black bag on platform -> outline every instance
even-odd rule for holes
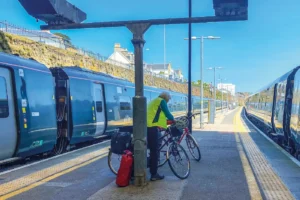
[[[131,133],[129,132],[123,132],[117,131],[113,133],[111,140],[111,149],[112,153],[117,154],[123,154],[125,150],[129,150],[131,146]]]

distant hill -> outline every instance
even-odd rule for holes
[[[75,50],[71,48],[66,50],[43,44],[26,38],[21,36],[5,33],[0,31],[0,52],[3,52],[11,54],[18,54],[22,57],[27,58],[32,58],[48,67],[61,66],[78,66],[99,72],[107,73],[108,74],[125,79],[131,82],[134,82],[134,71],[110,64],[103,62],[92,57],[86,56],[80,54]],[[187,93],[188,87],[186,83],[179,83],[152,76],[145,74],[144,85],[151,86],[153,82],[155,87],[167,89],[173,91],[184,93]],[[204,97],[212,97],[212,93],[210,92],[208,87],[204,83]],[[200,87],[195,85],[192,91],[193,95],[200,96]],[[217,98],[221,100],[221,92],[217,91]],[[224,100],[226,100],[225,95],[224,93]]]

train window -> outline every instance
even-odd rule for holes
[[[98,112],[102,112],[103,110],[102,101],[96,101],[96,111]]]
[[[6,80],[2,77],[0,77],[0,118],[7,118],[9,114],[8,104],[7,91],[6,84]]]
[[[103,111],[102,98],[102,91],[99,89],[95,89],[95,95],[96,109],[97,112],[101,112]]]
[[[130,97],[124,96],[120,96],[119,98],[120,106],[120,110],[131,110],[131,104]]]
[[[130,103],[126,102],[120,102],[120,110],[131,110],[131,108]]]

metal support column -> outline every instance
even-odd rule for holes
[[[216,89],[217,91],[216,82],[216,67],[214,67],[214,116],[216,116],[216,104],[217,106],[216,101]]]
[[[202,130],[203,126],[203,113],[204,109],[203,102],[203,48],[204,50],[203,46],[204,40],[203,36],[201,36],[201,56],[200,54],[201,62],[200,60],[201,64],[200,68],[201,74],[201,95],[200,99],[201,97],[200,116],[200,127]]]
[[[192,31],[192,25],[193,24],[189,23],[189,28],[188,33],[189,37],[188,42],[188,116],[191,116],[192,112],[192,96],[191,73],[191,68],[192,62],[191,64],[192,58],[192,37],[191,39]],[[191,19],[192,15],[192,0],[189,0],[189,19]],[[192,118],[190,118],[189,129],[191,133],[192,131]]]
[[[223,114],[223,83],[221,83],[221,110]]]
[[[143,49],[145,42],[143,35],[151,25],[147,23],[143,24],[131,24],[126,26],[133,34],[132,42],[134,46],[135,66],[135,97],[133,97],[133,130],[134,152],[134,168],[135,186],[142,186],[146,184],[147,155],[147,120],[146,111],[147,113],[146,104],[146,99],[144,96],[144,84],[143,61]]]
[[[227,88],[227,112],[229,109],[229,97],[228,84],[226,88]]]

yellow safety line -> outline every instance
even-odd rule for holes
[[[260,184],[261,189],[263,192],[266,199],[295,199],[289,190],[282,181],[280,177],[276,174],[274,170],[256,144],[253,140],[249,133],[246,132],[245,134],[239,134],[242,143],[247,153],[247,157],[251,164],[253,171],[256,175],[257,180]]]
[[[256,180],[251,167],[245,153],[240,140],[238,136],[239,133],[245,133],[246,131],[246,129],[242,123],[241,118],[240,120],[241,109],[242,111],[241,107],[240,109],[236,114],[234,118],[234,127],[235,137],[237,145],[237,147],[240,157],[242,164],[248,187],[251,199],[256,200],[261,200],[263,199]]]
[[[77,169],[92,163],[108,155],[108,153],[104,153],[104,154],[78,165],[72,167],[68,169],[62,171],[56,174],[50,176],[46,178],[36,182],[32,184],[19,189],[12,192],[4,195],[0,197],[0,200],[5,200],[30,190],[47,182],[54,179],[71,172]],[[38,173],[37,171],[36,173]]]

